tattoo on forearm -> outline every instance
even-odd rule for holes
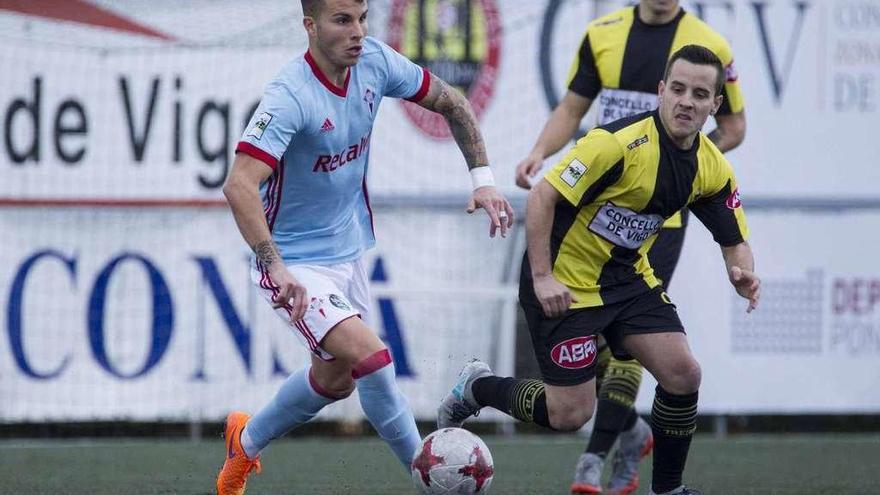
[[[258,261],[267,267],[280,258],[277,249],[272,241],[267,240],[257,243],[253,248]]]
[[[707,136],[714,144],[718,145],[721,140],[723,136],[723,135],[722,131],[718,128],[716,128],[716,129],[710,132]]]
[[[477,124],[477,120],[466,98],[444,83],[435,105],[436,110],[443,115],[447,122],[454,138],[463,154],[469,169],[489,164],[484,142]]]

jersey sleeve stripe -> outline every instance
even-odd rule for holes
[[[427,94],[430,87],[430,72],[426,68],[422,68],[423,73],[423,77],[421,85],[417,92],[412,96],[406,99],[412,102],[417,103],[423,99]]]
[[[243,153],[263,162],[274,170],[278,164],[278,160],[269,153],[245,141],[240,141],[237,146],[235,152],[238,153]]]
[[[364,195],[365,203],[369,215],[370,221],[370,226],[374,236],[375,236],[374,220],[371,206],[370,201],[369,194],[366,182],[366,173],[362,182],[362,190]]]
[[[270,199],[271,204],[269,212],[267,216],[267,221],[270,232],[273,232],[276,219],[277,219],[278,213],[280,206],[283,188],[284,174],[284,168],[283,161],[282,159],[281,166],[276,169],[276,173],[277,177],[275,188]]]

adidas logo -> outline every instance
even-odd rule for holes
[[[332,122],[329,118],[326,118],[320,130],[325,133],[328,132],[332,131],[336,128]]]

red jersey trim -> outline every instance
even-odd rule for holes
[[[362,182],[362,188],[364,195],[366,207],[370,218],[371,226],[371,231],[375,238],[375,232],[373,214],[370,202],[368,190],[366,182],[366,175]]]
[[[426,68],[422,68],[423,72],[423,79],[421,85],[416,94],[405,100],[417,103],[423,99],[429,91],[430,87],[430,72]]]
[[[321,83],[332,93],[343,98],[346,97],[348,86],[351,74],[351,68],[348,69],[344,83],[342,87],[340,87],[332,83],[321,70],[308,50],[305,54],[305,59],[311,68],[314,74]]]
[[[278,159],[274,158],[272,155],[248,142],[244,141],[240,141],[237,146],[235,152],[238,153],[243,153],[263,162],[274,170],[278,163]]]

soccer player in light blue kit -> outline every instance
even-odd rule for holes
[[[260,291],[311,352],[311,364],[289,376],[274,398],[252,417],[239,411],[228,415],[225,431],[227,458],[217,480],[218,495],[243,494],[249,473],[260,468],[260,453],[273,439],[310,420],[325,406],[350,395],[356,387],[364,414],[407,470],[420,440],[413,415],[396,383],[393,364],[387,346],[363,323],[371,305],[361,255],[375,243],[366,179],[371,130],[383,96],[410,99],[425,108],[444,115],[469,167],[474,188],[467,212],[483,208],[490,218],[489,236],[504,235],[513,222],[513,212],[507,200],[495,189],[483,142],[471,105],[458,91],[382,43],[367,36],[367,0],[302,0],[305,27],[309,38],[309,50],[286,65],[266,89],[261,102],[236,149],[236,157],[224,190],[241,234],[255,253],[252,276]]]

